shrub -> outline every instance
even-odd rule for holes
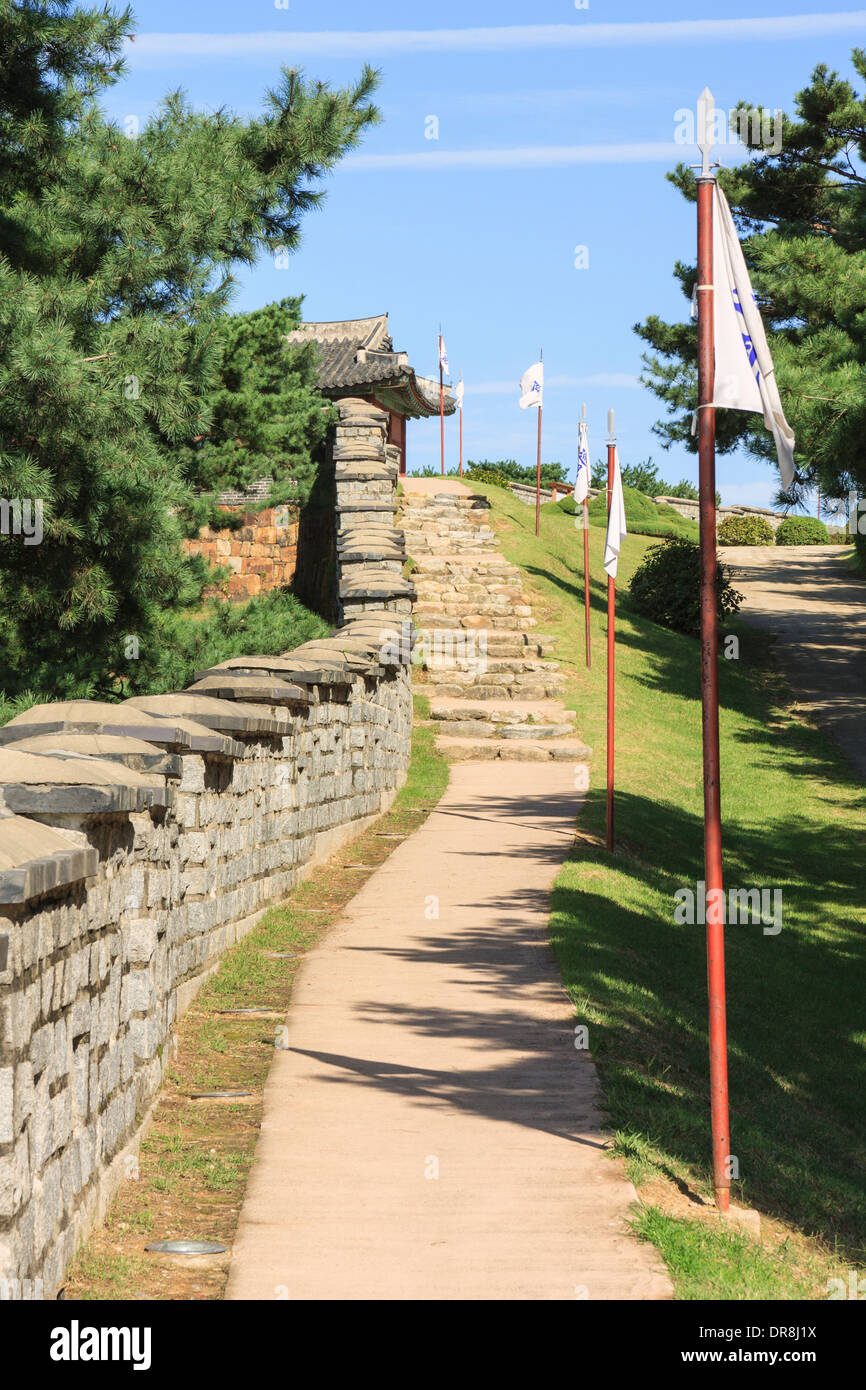
[[[244,604],[212,598],[197,612],[164,614],[159,640],[142,646],[138,660],[129,662],[124,672],[123,688],[117,694],[155,694],[181,690],[193,680],[195,671],[215,665],[231,657],[249,654],[266,655],[289,651],[306,641],[329,634],[330,628],[324,620],[304,606],[294,594],[285,589],[276,589],[256,595]]]
[[[466,466],[467,472],[477,477],[479,470],[488,471],[509,481],[534,485],[536,481],[537,464],[519,465],[515,459],[497,460],[473,460],[469,459]],[[565,468],[561,463],[554,461],[541,463],[541,476],[542,486],[549,486],[550,482],[567,483]]]
[[[648,552],[632,578],[630,592],[635,609],[639,614],[676,631],[697,636],[700,630],[700,553],[698,544],[677,536],[668,540]],[[723,621],[729,615],[738,611],[743,597],[731,584],[728,570],[718,563],[716,571],[719,621]]]
[[[775,539],[776,545],[788,545],[828,544],[831,539],[824,522],[815,517],[803,516],[788,516],[777,529]]]
[[[734,515],[725,518],[718,527],[718,542],[724,545],[772,545],[774,541],[774,532],[768,521],[762,517],[744,515],[740,516]]]
[[[465,478],[471,482],[504,487],[509,487],[509,479],[503,474],[497,470],[495,466],[489,466],[478,464],[471,464],[465,474]]]

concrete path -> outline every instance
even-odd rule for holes
[[[408,474],[400,475],[399,481],[406,493],[434,495],[438,494],[447,495],[470,496],[474,494],[472,488],[456,479],[445,477],[425,477]]]
[[[778,637],[776,652],[781,668],[792,685],[798,702],[838,743],[860,776],[866,777],[866,582],[853,573],[838,545],[798,547],[727,547],[719,552],[723,562],[732,567],[734,584],[746,597],[741,616]]]
[[[548,891],[572,841],[577,801],[569,765],[465,763],[452,768],[452,782],[438,808],[368,881],[322,944],[303,964],[288,1017],[289,1050],[276,1053],[266,1089],[263,1126],[230,1266],[228,1299],[652,1299],[672,1296],[654,1248],[639,1243],[624,1226],[634,1191],[620,1164],[605,1153],[594,1065],[574,1046],[576,1022],[547,941]]]

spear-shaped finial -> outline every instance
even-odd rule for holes
[[[713,96],[709,88],[705,87],[698,100],[697,107],[697,144],[702,156],[702,163],[700,173],[700,177],[704,178],[711,177],[710,156],[715,144],[715,105]]]

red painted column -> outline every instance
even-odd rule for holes
[[[606,847],[609,852],[614,850],[614,790],[615,732],[615,580],[608,575],[607,584],[607,791],[606,816]],[[615,443],[612,438],[608,443],[608,485],[607,510],[609,515],[611,507],[615,460]]]
[[[588,499],[585,499],[583,504],[584,540],[584,571],[585,603],[585,634],[586,662],[587,668],[591,667],[590,621],[590,598],[588,516]]]
[[[715,1197],[720,1211],[729,1210],[730,1180],[728,1168],[730,1149],[726,1022],[725,951],[720,782],[718,668],[717,565],[715,475],[713,228],[713,177],[698,177],[698,266],[697,275],[699,400],[698,423],[699,469],[701,661],[705,872],[712,1148]]]

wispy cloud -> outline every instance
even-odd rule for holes
[[[458,29],[307,32],[286,29],[241,33],[141,33],[132,43],[129,50],[134,62],[165,61],[168,57],[246,60],[255,57],[271,59],[280,55],[297,59],[309,56],[364,58],[374,61],[393,53],[524,51],[530,49],[665,45],[684,45],[709,42],[803,40],[859,31],[866,25],[866,10],[858,11],[728,19],[707,19],[606,23],[488,27]]]
[[[625,373],[608,372],[583,376],[565,375],[548,375],[545,379],[545,391],[562,388],[588,387],[601,387],[613,389],[632,389],[640,387],[639,377]],[[495,395],[518,394],[518,380],[512,381],[495,381],[476,383],[466,381],[466,390],[467,398],[471,395]]]
[[[667,162],[683,159],[684,146],[671,141],[615,144],[564,146],[529,146],[505,148],[450,151],[444,150],[427,150],[407,153],[359,154],[347,156],[342,162],[340,170],[361,172],[382,171],[450,172],[464,170],[510,170],[588,164],[612,164],[654,162]]]

